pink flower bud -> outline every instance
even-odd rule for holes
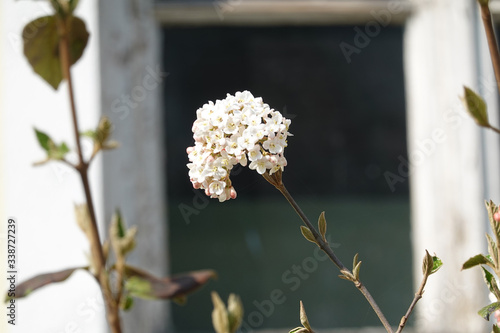
[[[494,313],[494,316],[497,321],[497,323],[500,322],[500,310],[496,310]]]
[[[188,155],[195,150],[195,147],[188,147],[186,150],[186,151]]]
[[[500,212],[495,212],[497,213],[494,213],[493,217],[495,221],[500,222]]]
[[[237,196],[237,194],[233,186],[232,188],[231,186],[230,191],[230,195],[231,199],[235,199]]]

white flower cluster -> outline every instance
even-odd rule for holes
[[[287,143],[288,129],[291,121],[283,117],[280,112],[270,108],[260,97],[256,98],[248,91],[238,92],[233,96],[228,94],[224,100],[211,101],[197,110],[197,118],[192,127],[195,146],[187,148],[190,163],[187,164],[191,181],[195,189],[205,189],[205,193],[209,196],[223,201],[236,198],[236,192],[229,177],[230,172],[234,165],[240,164],[245,167],[250,160],[249,168],[262,174],[268,171],[270,175],[279,170],[283,171],[287,163],[283,153]]]

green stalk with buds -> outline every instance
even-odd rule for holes
[[[102,151],[118,148],[118,143],[110,139],[112,134],[112,125],[107,117],[102,117],[95,129],[81,132],[79,127],[71,68],[82,56],[87,45],[89,33],[83,20],[73,14],[79,0],[50,0],[54,14],[35,19],[26,25],[23,31],[24,54],[35,72],[56,91],[62,82],[66,80],[70,104],[71,122],[76,147],[72,150],[65,142],[57,143],[47,133],[35,128],[35,135],[46,156],[44,160],[34,163],[35,167],[51,163],[64,163],[79,174],[87,203],[75,204],[75,217],[78,225],[88,239],[91,253],[88,266],[71,268],[56,272],[50,272],[33,277],[16,286],[16,293],[6,295],[5,302],[11,302],[15,298],[25,297],[46,285],[66,280],[77,270],[87,271],[99,284],[105,304],[106,317],[112,333],[122,333],[121,311],[129,310],[133,304],[133,297],[148,299],[168,299],[179,300],[208,282],[216,274],[211,270],[195,271],[172,277],[158,278],[143,270],[127,264],[126,257],[135,247],[136,227],[127,228],[118,209],[113,215],[108,238],[103,240],[99,234],[98,227],[89,178],[89,169],[95,157]],[[91,140],[93,144],[93,151],[89,157],[84,156],[81,143],[82,139]],[[72,163],[68,158],[70,152],[76,153],[77,161]]]
[[[319,247],[340,270],[340,278],[350,281],[362,293],[378,317],[388,333],[394,333],[392,327],[366,287],[360,280],[361,261],[358,260],[358,254],[354,256],[352,270],[343,264],[328,243],[326,237],[327,224],[324,212],[320,214],[318,221],[318,231],[313,225],[284,185],[282,177],[287,161],[284,155],[284,150],[288,145],[287,138],[293,135],[289,132],[291,121],[272,108],[259,97],[255,97],[248,90],[229,95],[223,100],[210,101],[197,110],[197,118],[192,126],[195,145],[187,148],[189,176],[194,188],[204,190],[207,195],[222,202],[236,198],[236,191],[230,178],[231,169],[238,164],[247,166],[258,173],[284,196],[304,223],[300,229],[305,238]],[[437,257],[430,256],[427,252],[424,258],[423,280],[420,288],[406,313],[402,318],[396,332],[402,331],[417,302],[422,296],[424,287],[429,276],[438,270],[442,263]],[[307,324],[301,332],[305,330],[311,331],[307,320],[303,319]],[[301,318],[307,318],[301,305]]]
[[[490,297],[497,300],[477,311],[479,315],[488,321],[493,313],[500,320],[500,290],[497,281],[500,277],[500,214],[499,207],[491,200],[485,203],[489,221],[493,237],[486,232],[486,238],[488,246],[488,254],[479,254],[470,258],[463,264],[462,269],[463,270],[478,266],[480,267],[486,285],[492,297]],[[498,88],[500,93],[500,54],[497,41],[495,35],[495,31],[489,6],[489,0],[477,0],[480,8],[484,29],[488,43],[489,51]],[[490,129],[499,134],[500,130],[490,123],[487,110],[487,104],[481,96],[468,87],[464,86],[464,95],[462,99],[469,114],[479,126]],[[492,333],[500,333],[499,325],[495,323],[492,327]]]

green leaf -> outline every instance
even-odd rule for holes
[[[360,266],[361,266],[362,261],[360,261],[355,265],[357,266],[353,267],[353,274],[357,282],[358,281],[359,281]]]
[[[112,125],[108,117],[103,116],[100,120],[98,125],[95,130],[88,130],[79,134],[90,138],[94,141],[94,153],[102,149],[105,150],[117,148],[119,144],[115,141],[109,139],[112,132]]]
[[[357,281],[355,277],[352,273],[347,270],[342,270],[341,272],[342,274],[337,276],[341,278],[342,279],[347,280],[352,282],[356,282]]]
[[[498,209],[496,205],[490,199],[489,203],[487,200],[485,203],[487,210],[491,228],[495,236],[497,246],[500,245],[500,223],[494,219],[494,214]]]
[[[25,26],[22,33],[24,44],[24,53],[33,70],[56,90],[63,79],[63,74],[61,68],[61,62],[59,54],[59,47],[58,18],[53,15],[41,17],[32,21]],[[73,65],[82,55],[87,43],[89,35],[86,29],[85,23],[79,18],[72,16],[68,16],[68,33],[70,53],[70,65]]]
[[[486,236],[488,243],[488,252],[492,262],[493,262],[494,266],[495,267],[493,268],[498,267],[498,255],[497,246],[495,242],[491,236],[487,233],[486,232]]]
[[[171,277],[163,278],[156,277],[151,274],[133,266],[126,265],[125,267],[124,274],[128,280],[135,277],[140,278],[140,279],[149,283],[150,289],[145,283],[140,281],[140,280],[132,282],[132,287],[139,287],[139,294],[143,295],[137,297],[160,299],[176,299],[184,296],[196,290],[206,284],[211,279],[216,277],[214,270],[202,270],[185,273]]]
[[[73,13],[77,6],[79,2],[78,0],[50,0],[52,6],[57,13],[62,17],[64,17]]]
[[[138,276],[133,276],[126,280],[125,289],[130,295],[141,298],[146,299],[155,299],[152,284],[149,280],[143,278]]]
[[[326,242],[326,235],[327,225],[325,216],[325,212],[323,211],[320,215],[318,221],[318,225],[320,233],[324,241]]]
[[[73,268],[67,269],[61,271],[49,273],[38,275],[21,283],[17,285],[14,291],[15,295],[9,295],[8,291],[5,298],[5,303],[11,299],[15,299],[20,298],[27,296],[32,292],[42,287],[52,283],[62,282],[68,278],[72,275],[75,270],[81,269],[88,270],[89,267],[77,267]]]
[[[125,236],[126,230],[123,224],[123,221],[120,210],[118,209],[116,209],[115,213],[115,217],[117,225],[117,235],[119,238],[123,238]]]
[[[227,309],[229,324],[229,330],[231,333],[235,333],[241,325],[243,319],[244,311],[242,303],[240,297],[232,293],[229,296]]]
[[[493,329],[492,333],[500,333],[500,328],[495,324],[493,325]]]
[[[230,327],[227,309],[224,303],[216,291],[212,291],[211,296],[213,305],[212,318],[212,324],[216,333],[230,333]]]
[[[125,311],[129,311],[133,306],[134,302],[134,299],[128,295],[125,295],[127,296],[121,298],[120,303],[120,308]]]
[[[316,241],[310,229],[305,226],[300,226],[301,232],[306,239],[307,240],[317,245]]]
[[[441,260],[441,259],[436,256],[433,256],[433,266],[430,274],[434,274],[436,272],[441,268],[443,264]]]
[[[69,0],[69,8],[71,12],[71,13],[75,10],[79,3],[79,0]]]
[[[70,151],[67,145],[63,141],[60,145],[56,145],[52,139],[45,133],[34,128],[36,135],[38,141],[41,147],[45,150],[47,154],[47,158],[50,159],[60,160],[64,158],[66,154]]]
[[[101,145],[106,141],[107,141],[111,133],[112,125],[108,117],[103,116],[100,120],[98,126],[96,130],[96,141],[98,141]]]
[[[491,314],[497,310],[500,309],[500,302],[494,302],[496,303],[492,303],[478,311],[478,314],[486,320],[488,321]]]
[[[96,139],[96,132],[93,130],[86,130],[88,131],[82,132],[81,131],[80,136],[84,136],[90,138],[94,140]]]
[[[54,145],[50,151],[49,152],[48,157],[51,159],[60,160],[64,159],[65,155],[70,151],[66,144],[67,143],[62,142],[59,146]]]
[[[358,261],[359,255],[360,254],[356,253],[353,259],[353,269],[358,265],[359,259]]]
[[[301,323],[305,329],[306,328],[308,331],[312,332],[312,330],[309,323],[308,318],[303,305],[303,303],[300,299],[300,319]]]
[[[434,264],[433,258],[426,249],[426,253],[423,260],[422,267],[422,271],[424,276],[428,276],[431,274]]]
[[[289,331],[289,333],[307,333],[309,332],[306,328],[302,327],[297,327]]]
[[[185,296],[179,296],[169,299],[178,305],[182,306],[186,304],[187,302],[187,297]]]
[[[485,281],[490,291],[494,294],[498,301],[499,299],[500,301],[500,291],[497,284],[495,277],[487,270],[483,267],[481,266],[483,272],[483,276]]]
[[[22,35],[24,43],[24,53],[33,70],[38,74],[56,90],[63,78],[59,56],[59,39],[57,29],[56,16],[45,16],[34,20],[27,24],[23,30]]]
[[[110,227],[110,239],[113,250],[117,256],[124,256],[130,252],[135,248],[136,244],[135,238],[137,233],[137,227],[133,226],[127,230],[119,209],[117,209],[113,215]]]
[[[53,143],[52,139],[45,133],[34,128],[36,135],[36,136],[41,147],[47,152],[49,152],[49,151],[54,144]]]
[[[492,263],[491,262],[487,257],[482,254],[479,254],[475,256],[470,258],[463,264],[462,269],[462,270],[471,268],[478,265],[486,264],[491,266]]]
[[[487,107],[485,101],[477,94],[471,89],[465,86],[464,87],[464,101],[466,105],[466,109],[479,126],[488,127],[490,126],[489,123],[487,111]]]

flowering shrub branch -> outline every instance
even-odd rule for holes
[[[288,132],[291,121],[264,103],[261,97],[254,97],[248,90],[229,95],[223,100],[210,101],[197,110],[197,116],[192,129],[195,146],[187,148],[189,176],[195,189],[204,189],[207,196],[218,198],[220,202],[236,198],[236,192],[229,177],[232,167],[238,163],[245,167],[250,160],[249,168],[256,171],[285,197],[304,223],[300,230],[305,238],[318,246],[340,270],[341,278],[352,282],[365,297],[387,331],[393,333],[392,328],[382,311],[359,278],[360,264],[357,254],[354,258],[352,271],[343,264],[329,245],[325,237],[327,225],[324,213],[320,215],[318,223],[319,233],[284,186],[282,174],[287,163],[283,150],[287,145],[287,137],[292,135]],[[397,332],[402,331],[416,303],[422,296],[424,287],[429,276],[438,270],[442,263],[437,257],[432,257],[427,252],[424,261],[424,277],[420,288],[405,315],[400,322]],[[292,332],[312,332],[306,319],[307,326],[292,330]],[[307,318],[301,303],[301,318]]]
[[[249,168],[256,171],[262,175],[267,172],[271,175],[278,171],[283,171],[287,163],[284,153],[284,149],[287,145],[287,137],[291,135],[288,130],[291,121],[283,116],[263,102],[262,98],[256,98],[248,91],[238,92],[233,96],[228,94],[226,99],[207,103],[197,110],[197,118],[192,127],[195,146],[187,148],[188,157],[190,162],[188,166],[190,179],[195,189],[204,189],[206,194],[212,198],[218,198],[220,202],[236,198],[237,193],[233,186],[229,177],[232,168],[239,163],[245,167],[250,160]]]
[[[484,280],[490,292],[490,298],[492,303],[479,310],[477,313],[487,321],[493,313],[498,322],[492,326],[492,333],[500,333],[500,328],[498,323],[500,318],[500,289],[496,280],[500,277],[500,211],[498,206],[491,200],[485,202],[491,229],[493,233],[493,237],[488,234],[486,236],[488,247],[488,255],[479,254],[468,259],[462,266],[462,270],[468,269],[480,265]],[[489,48],[490,55],[497,83],[497,87],[500,92],[500,54],[493,24],[492,17],[489,7],[489,0],[477,0],[480,7],[483,24]],[[500,135],[500,130],[490,124],[487,109],[486,103],[482,97],[471,89],[464,86],[464,93],[463,100],[466,109],[477,125],[492,130]]]
[[[89,241],[91,252],[90,265],[82,267],[78,267],[42,274],[31,278],[16,286],[16,293],[9,292],[5,298],[5,302],[14,303],[15,299],[27,296],[32,292],[48,284],[64,281],[79,269],[89,272],[98,283],[104,299],[107,320],[112,333],[121,333],[120,310],[129,310],[133,304],[133,296],[148,299],[179,299],[207,283],[211,278],[215,277],[215,272],[208,270],[189,272],[170,278],[159,278],[126,263],[126,256],[135,248],[135,236],[137,231],[135,227],[127,228],[118,210],[114,215],[112,221],[108,239],[101,241],[97,226],[97,220],[90,188],[88,172],[91,163],[99,152],[117,147],[117,143],[110,140],[112,125],[108,118],[102,117],[96,129],[80,133],[70,67],[79,60],[86,46],[89,35],[86,29],[84,21],[72,14],[79,0],[49,0],[54,10],[54,15],[38,18],[27,24],[23,31],[24,53],[33,70],[56,90],[64,79],[67,83],[73,132],[75,138],[77,162],[72,164],[65,156],[72,151],[65,142],[56,144],[49,135],[35,128],[36,137],[41,147],[47,154],[44,160],[34,164],[38,166],[52,161],[64,163],[71,167],[79,174],[87,203],[75,205],[76,222]],[[93,141],[94,146],[91,156],[86,159],[83,155],[81,137],[87,137]],[[108,263],[110,255],[110,247],[113,251],[115,263]]]

